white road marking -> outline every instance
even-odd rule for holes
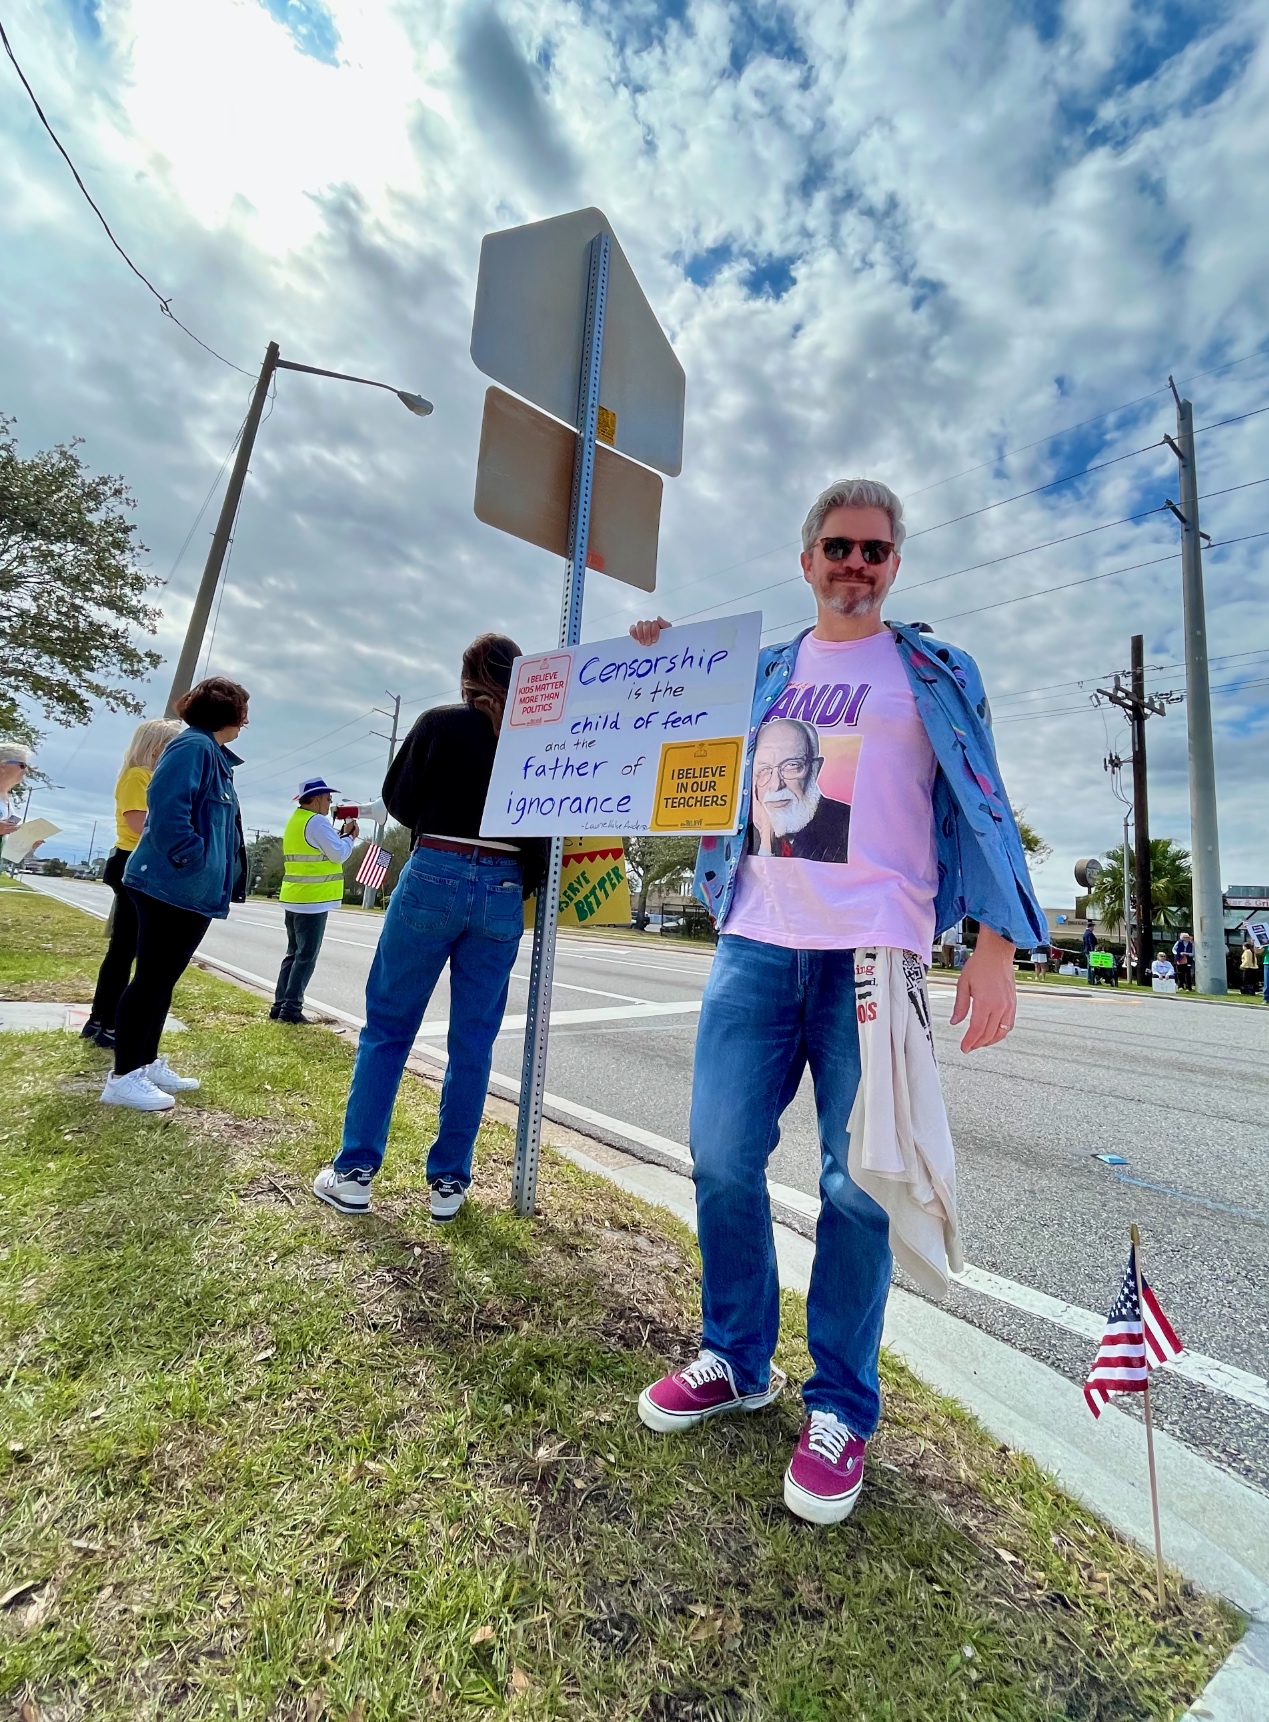
[[[700,1014],[701,1000],[683,1001],[647,1002],[615,1007],[552,1011],[549,1023],[553,1028],[579,1024],[592,1024],[669,1015]],[[500,1036],[524,1032],[527,1020],[526,1014],[504,1016]],[[425,1023],[419,1034],[424,1037],[442,1036],[448,1033],[448,1019]]]
[[[634,996],[583,986],[573,983],[567,983],[553,977],[552,989],[572,990],[585,994],[602,997],[633,1004],[645,1004],[651,1002]],[[513,972],[511,979],[527,984],[531,975]]]
[[[1096,1343],[1100,1341],[1106,1326],[1106,1316],[1065,1302],[1045,1293],[967,1264],[963,1273],[955,1277],[955,1283],[1049,1321]],[[1262,1412],[1269,1412],[1269,1381],[1188,1348],[1181,1357],[1162,1367],[1210,1390],[1220,1392]]]

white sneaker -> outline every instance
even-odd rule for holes
[[[174,1107],[175,1101],[172,1095],[163,1091],[149,1079],[146,1066],[120,1076],[112,1074],[107,1077],[100,1099],[104,1104],[123,1106],[143,1112],[165,1111]]]
[[[337,1173],[333,1166],[326,1166],[316,1175],[312,1188],[315,1197],[347,1215],[364,1215],[370,1212],[370,1175],[366,1173],[343,1176]]]
[[[439,1223],[445,1223],[453,1219],[467,1199],[467,1188],[459,1179],[443,1176],[432,1180],[430,1187],[430,1211],[432,1219]]]
[[[144,1068],[144,1074],[155,1087],[170,1095],[197,1090],[200,1086],[199,1079],[181,1076],[173,1071],[164,1056],[160,1055],[148,1066]]]

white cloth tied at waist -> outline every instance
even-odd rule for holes
[[[856,951],[855,976],[861,1070],[859,1086],[849,1120],[848,1172],[855,1183],[879,1204],[888,1216],[891,1249],[898,1262],[927,1296],[946,1298],[950,1275],[963,1269],[957,1217],[955,1155],[935,1057],[924,965],[914,953],[884,947]]]

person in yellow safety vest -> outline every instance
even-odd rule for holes
[[[302,780],[295,798],[298,805],[286,824],[282,840],[284,869],[280,895],[285,911],[287,950],[280,969],[271,1018],[287,1024],[302,1024],[312,1021],[303,1014],[304,993],[316,963],[325,932],[327,914],[342,902],[344,887],[343,864],[352,852],[359,830],[357,820],[345,820],[337,831],[328,816],[335,791],[319,776]]]

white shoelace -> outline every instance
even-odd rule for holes
[[[694,1388],[700,1387],[714,1380],[729,1379],[727,1365],[710,1351],[703,1351],[681,1371],[681,1377],[685,1384]]]
[[[812,1409],[810,1416],[811,1429],[808,1438],[808,1448],[835,1465],[840,1459],[848,1441],[852,1439],[852,1433],[849,1428],[832,1414]]]

